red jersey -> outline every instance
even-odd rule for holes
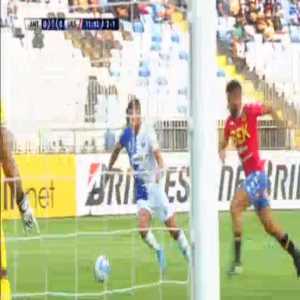
[[[259,146],[257,124],[257,117],[263,115],[263,106],[260,104],[248,104],[243,107],[242,112],[240,116],[236,118],[229,116],[225,124],[224,135],[226,140],[232,138],[235,145],[237,149],[244,171],[247,177],[251,172],[258,171],[264,171],[264,161],[260,159],[259,150]]]

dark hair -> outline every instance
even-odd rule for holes
[[[242,88],[242,87],[240,83],[236,80],[232,80],[227,84],[226,88],[226,92],[227,94],[233,92],[234,90],[239,89],[241,92]]]
[[[135,98],[137,97],[131,97],[133,98],[129,101],[126,111],[126,123],[128,127],[129,123],[129,111],[133,109],[134,108],[136,108],[140,113],[141,109],[141,105],[139,99]]]
[[[134,108],[140,111],[141,111],[141,105],[139,99],[135,98],[133,98],[128,104],[126,112],[127,112],[128,115],[130,113],[128,112]]]

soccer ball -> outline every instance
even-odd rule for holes
[[[94,270],[95,272],[95,277],[98,282],[103,282],[107,280],[111,272],[111,269],[109,261],[107,257],[105,256],[99,256],[96,261],[95,264]]]

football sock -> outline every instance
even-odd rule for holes
[[[187,259],[189,262],[190,260],[190,254],[191,256],[190,250],[190,246],[188,241],[183,230],[180,230],[177,241],[179,247],[182,252]]]
[[[279,241],[279,242],[284,249],[293,257],[295,256],[295,246],[293,242],[289,239],[288,234],[285,234],[283,238],[280,240]]]
[[[241,246],[242,242],[241,241],[241,237],[239,236],[235,236],[234,241],[234,262],[238,264],[241,264]]]
[[[144,239],[144,240],[148,246],[152,248],[157,251],[161,249],[161,248],[154,235],[151,230],[149,230],[146,235]]]

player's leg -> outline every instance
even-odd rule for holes
[[[26,231],[31,230],[35,226],[38,232],[39,230],[38,225],[36,220],[30,207],[28,199],[24,192],[20,175],[18,167],[13,155],[12,146],[13,140],[12,135],[6,128],[0,127],[0,158],[2,167],[6,178],[10,179],[8,182],[11,192],[13,199],[16,199],[17,204],[22,217],[23,224]]]
[[[229,275],[234,275],[242,272],[241,249],[242,244],[243,224],[243,213],[250,204],[248,200],[247,194],[244,188],[240,187],[235,194],[233,199],[231,203],[230,209],[232,222],[232,229],[234,241],[233,243],[234,255],[233,261],[229,271]]]
[[[290,239],[288,234],[284,232],[279,224],[274,220],[271,208],[268,206],[259,208],[257,208],[257,213],[261,222],[264,227],[265,231],[270,235],[274,237],[286,251],[290,254],[293,259],[295,267],[297,272],[297,276],[300,277],[300,253],[299,249],[297,249],[293,241],[291,240]]]
[[[152,212],[150,207],[148,201],[143,200],[139,200],[138,203],[138,221],[139,231],[141,236],[143,240],[151,249],[155,250],[156,255],[160,266],[160,269],[163,271],[166,267],[166,262],[164,252],[161,246],[158,242],[155,236],[151,230],[150,225],[152,217]]]
[[[168,229],[170,234],[173,238],[178,244],[179,248],[186,259],[190,261],[191,252],[189,243],[185,235],[184,231],[177,226],[176,219],[176,215],[174,210],[171,206],[168,198],[165,192],[162,184],[154,184],[151,189],[152,199],[155,213],[159,218],[165,224]]]
[[[6,271],[0,269],[0,300],[11,300],[11,295],[10,284],[7,275]]]
[[[165,224],[169,230],[170,235],[172,236],[174,240],[178,243],[179,248],[181,251],[184,257],[186,258],[188,262],[191,260],[191,255],[190,246],[185,234],[183,230],[177,227],[176,219],[176,215],[174,212],[165,222]]]
[[[139,208],[138,213],[138,220],[139,232],[141,237],[145,242],[148,246],[155,250],[159,250],[160,246],[150,228],[150,225],[152,217],[151,213],[145,208],[141,207],[143,208]]]

